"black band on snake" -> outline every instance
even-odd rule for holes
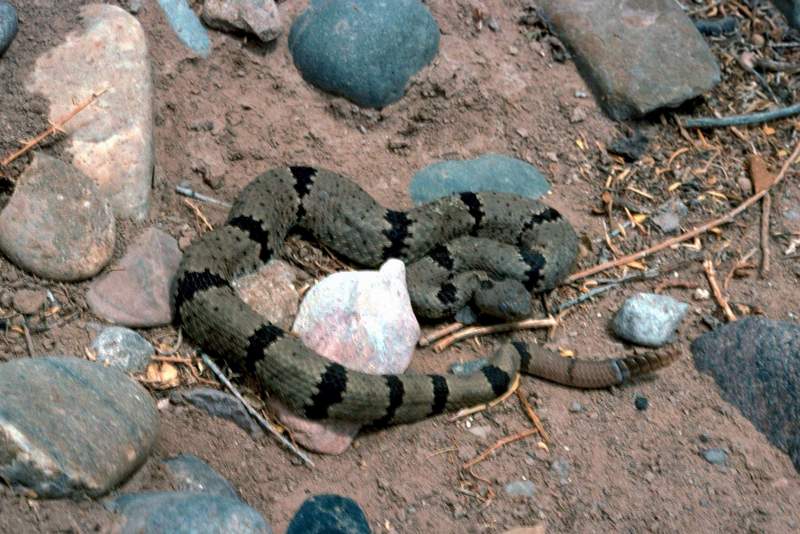
[[[230,212],[227,223],[194,241],[183,257],[175,285],[175,312],[184,332],[206,350],[240,369],[255,372],[267,390],[309,419],[347,419],[377,426],[413,421],[488,401],[506,392],[518,371],[579,388],[599,388],[619,384],[670,363],[676,355],[659,353],[598,361],[564,358],[537,345],[517,342],[502,345],[480,371],[468,376],[442,375],[373,375],[350,370],[313,352],[297,338],[259,316],[234,293],[230,280],[257,269],[279,254],[287,233],[294,228],[304,229],[349,260],[372,268],[393,257],[406,262],[409,292],[416,314],[434,318],[450,315],[471,301],[488,301],[484,308],[515,314],[514,306],[492,301],[493,280],[505,280],[529,293],[550,290],[569,273],[577,253],[577,235],[557,211],[533,200],[505,193],[460,193],[403,212],[384,208],[350,179],[325,170],[306,167],[272,169],[255,179],[242,192]]]

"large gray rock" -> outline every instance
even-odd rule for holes
[[[31,164],[20,177],[14,193],[0,215],[0,249],[17,265],[44,278],[62,281],[76,281],[88,278],[98,273],[111,260],[115,239],[115,220],[110,206],[93,181],[74,167],[43,153],[36,153]]]
[[[211,51],[211,43],[207,32],[194,12],[187,2],[187,0],[158,0],[158,3],[162,9],[169,23],[181,42],[201,57],[205,58],[209,56]]]
[[[619,120],[643,115],[662,107],[674,107],[709,90],[720,81],[720,71],[717,62],[700,33],[674,0],[541,0],[538,4],[550,26],[574,54],[576,65],[593,90],[598,101],[612,118]]]
[[[159,534],[163,533],[178,534],[271,534],[272,530],[261,515],[242,501],[229,497],[214,494],[190,492],[148,492],[146,493],[123,495],[106,504],[110,509],[122,515],[119,527],[120,534]]]
[[[158,414],[151,396],[144,388],[121,372],[73,357],[42,357],[33,359],[17,359],[0,365],[0,477],[15,487],[27,489],[39,496],[52,498],[94,496],[106,493],[129,475],[146,459],[158,433]]]
[[[800,471],[800,325],[758,317],[748,317],[723,326],[696,339],[691,346],[696,366],[700,370],[713,376],[721,389],[723,398],[734,405],[776,446],[789,454],[796,468]]]
[[[53,122],[75,108],[75,102],[87,98],[93,93],[107,89],[97,102],[85,109],[64,126],[67,136],[63,142],[76,167],[96,182],[100,190],[110,201],[116,215],[141,220],[147,216],[154,163],[152,85],[145,33],[136,18],[119,7],[103,4],[89,4],[80,9],[81,28],[67,35],[63,43],[45,53],[36,60],[28,87],[29,91],[42,93],[50,103],[49,118]]]
[[[343,96],[362,106],[380,108],[399,100],[403,96],[408,79],[430,62],[437,53],[439,42],[439,29],[427,7],[417,0],[312,0],[310,6],[295,19],[290,32],[288,44],[296,66],[306,80],[323,90]]]
[[[18,30],[18,17],[15,9],[11,4],[4,0],[0,0],[0,56],[2,56],[14,39]]]
[[[167,459],[163,463],[174,484],[179,491],[207,493],[238,499],[239,497],[236,491],[229,482],[201,459],[191,454],[182,454],[173,458]]]
[[[800,0],[772,0],[772,2],[783,14],[786,18],[789,25],[797,29],[800,29]]]

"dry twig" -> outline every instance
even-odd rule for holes
[[[714,267],[711,259],[706,259],[703,263],[703,265],[710,287],[715,298],[722,310],[728,321],[736,321],[736,317],[731,309],[727,300],[724,296],[717,282]]]
[[[760,233],[760,243],[762,253],[760,271],[760,275],[763,279],[768,274],[770,267],[769,230],[770,222],[771,196],[768,194],[764,196],[762,203],[762,207]]]
[[[550,444],[550,439],[542,423],[525,396],[521,389],[517,389],[516,393],[524,410],[543,440],[546,444]]]
[[[441,338],[459,330],[465,326],[459,322],[455,322],[435,330],[427,335],[421,337],[417,344],[421,347],[425,347]]]
[[[747,263],[750,258],[756,253],[757,249],[753,248],[740,259],[736,263],[731,269],[724,279],[723,285],[723,289],[727,290],[728,287],[731,280],[736,274],[739,270],[748,267],[753,267]]]
[[[556,320],[552,316],[545,319],[526,319],[518,321],[494,325],[469,327],[451,334],[437,342],[432,349],[436,352],[440,352],[449,346],[458,341],[471,337],[495,333],[520,330],[540,328],[548,328],[556,325]]]
[[[749,125],[761,123],[788,117],[795,115],[800,114],[800,103],[785,107],[780,108],[770,111],[761,112],[737,115],[721,118],[711,117],[685,119],[682,124],[687,128],[708,128]]]
[[[484,460],[496,450],[508,444],[528,437],[538,432],[538,429],[534,428],[530,428],[521,432],[501,439],[486,449],[479,455],[463,464],[462,469],[468,470],[468,469]]]
[[[184,198],[183,200],[185,204],[189,206],[207,229],[207,230],[212,231],[213,227],[197,205],[196,205],[187,198]]]
[[[729,222],[735,217],[758,201],[768,193],[772,187],[781,182],[800,153],[800,143],[799,141],[792,153],[785,161],[780,171],[770,186],[748,198],[738,206],[722,216],[706,223],[687,232],[643,250],[595,266],[573,274],[566,279],[564,283],[570,283],[609,269],[620,266],[645,257],[655,252],[665,249],[693,238],[721,225]]]

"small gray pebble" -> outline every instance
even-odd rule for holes
[[[533,482],[526,480],[517,480],[509,483],[504,486],[504,490],[508,495],[515,496],[534,497],[536,492],[536,488]]]
[[[584,408],[581,403],[577,401],[573,401],[570,405],[568,410],[572,413],[578,413],[583,412]]]
[[[728,457],[728,453],[724,449],[716,448],[712,448],[710,449],[704,449],[701,453],[705,460],[715,465],[726,465]]]
[[[453,374],[463,376],[472,374],[480,370],[488,364],[488,360],[485,358],[477,358],[479,359],[470,360],[463,362],[459,362],[455,363],[450,366],[450,372]]]
[[[634,399],[634,404],[637,410],[642,411],[646,411],[649,405],[649,402],[647,398],[641,395],[637,394]]]
[[[621,338],[640,345],[655,347],[660,347],[669,341],[688,310],[689,305],[665,295],[639,293],[628,298],[615,315],[612,322],[614,332]]]
[[[122,327],[107,327],[93,340],[91,347],[96,353],[96,361],[129,373],[139,373],[145,371],[155,351],[152,345],[135,331]]]

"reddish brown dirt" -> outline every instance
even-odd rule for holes
[[[788,459],[721,397],[713,381],[695,371],[687,345],[707,328],[702,316],[722,317],[713,300],[692,300],[692,290],[672,289],[667,292],[692,304],[675,342],[682,359],[652,379],[611,391],[577,392],[523,376],[521,388],[534,405],[552,439],[548,453],[532,438],[506,446],[466,474],[458,466],[497,440],[530,425],[514,397],[468,422],[489,428],[484,439],[444,417],[364,435],[341,457],[315,457],[316,469],[301,467],[270,438],[255,442],[235,426],[190,409],[171,406],[163,409],[161,436],[149,462],[118,491],[169,489],[158,462],[169,455],[192,452],[208,462],[240,490],[243,497],[281,533],[304,498],[327,491],[352,497],[362,505],[375,532],[501,532],[514,526],[544,523],[548,532],[791,532],[800,528],[800,478]],[[475,30],[473,2],[436,0],[427,1],[442,30],[441,50],[435,62],[416,77],[403,100],[381,111],[364,110],[308,87],[294,69],[284,36],[265,49],[241,38],[211,31],[214,50],[209,60],[194,59],[176,39],[153,0],[147,0],[138,16],[148,35],[155,86],[156,177],[150,221],[176,237],[202,231],[199,221],[172,189],[185,179],[198,191],[230,201],[250,178],[270,166],[304,162],[347,173],[385,205],[408,207],[407,185],[415,170],[440,159],[500,151],[530,161],[547,173],[555,192],[546,200],[565,213],[582,234],[598,243],[605,218],[592,214],[613,164],[600,148],[628,129],[607,119],[592,100],[575,94],[588,91],[571,62],[554,62],[549,45],[526,34],[537,30],[517,23],[529,3],[522,0],[485,0],[479,8],[497,20],[502,31]],[[80,0],[16,2],[21,16],[20,36],[0,62],[0,149],[4,153],[46,126],[46,103],[23,89],[35,58],[76,26]],[[776,194],[773,248],[770,275],[733,279],[727,293],[732,300],[777,319],[798,320],[796,262],[783,257],[789,233],[800,231],[796,205],[800,195],[795,174]],[[630,193],[628,199],[652,208],[672,194],[696,199],[698,190],[684,187],[670,194],[667,185],[705,166],[711,152],[686,142],[667,113],[639,124],[655,138],[648,153],[654,160],[636,165],[629,184],[654,196],[654,201]],[[772,124],[775,131],[741,128],[742,138],[727,131],[707,136],[721,151],[706,174],[696,173],[698,187],[741,199],[738,181],[746,176],[746,155],[760,151],[774,168],[792,147],[797,123],[788,120]],[[110,530],[112,518],[97,501],[38,501],[19,496],[0,487],[0,532],[81,532]],[[31,277],[0,258],[0,297],[25,287],[52,289],[65,306],[66,323],[32,337],[34,354],[62,353],[81,356],[97,321],[84,306],[85,284],[56,284]],[[659,285],[659,280],[628,284],[572,311],[550,342],[585,356],[632,352],[609,333],[609,318],[627,296]],[[744,252],[758,245],[758,211],[756,207],[716,237],[703,238],[703,250],[713,256],[724,274]],[[725,81],[699,109],[744,110],[755,85],[726,52],[731,43],[720,39],[713,45],[723,64]],[[499,336],[461,344],[439,356],[423,349],[416,356],[411,370],[443,370],[448,362],[483,355],[508,337]],[[687,228],[733,206],[708,194],[692,205]],[[227,168],[220,188],[212,191],[193,167],[218,156]],[[25,338],[12,332],[0,338],[0,359],[28,356]],[[532,500],[504,495],[503,484],[523,478],[534,481],[538,492]],[[704,447],[726,447],[731,451],[729,467],[715,467],[698,456]],[[647,238],[632,232],[616,245],[628,252],[663,238],[657,231]],[[699,260],[682,267],[676,277],[705,285]],[[771,30],[756,17],[745,26],[741,43],[749,47],[751,33]],[[124,224],[117,255],[145,225]],[[290,21],[307,3],[300,0],[280,4],[286,21]],[[652,267],[688,253],[681,247],[647,262]],[[201,207],[212,223],[222,222],[225,212],[207,203]],[[666,168],[670,154],[683,146],[691,149],[674,160],[668,173],[656,174],[654,168]],[[570,476],[562,483],[550,465],[568,461]],[[637,392],[650,399],[649,410],[637,412],[632,401]],[[171,327],[141,332],[151,339],[176,332]],[[575,290],[563,287],[554,297],[558,301],[576,295]],[[569,122],[575,108],[586,110],[584,122]],[[573,400],[585,406],[582,414],[567,411]],[[27,161],[25,157],[7,173],[15,176]],[[44,150],[61,154],[57,139]],[[592,256],[582,259],[584,267],[598,261]],[[210,131],[197,127],[209,121]]]

